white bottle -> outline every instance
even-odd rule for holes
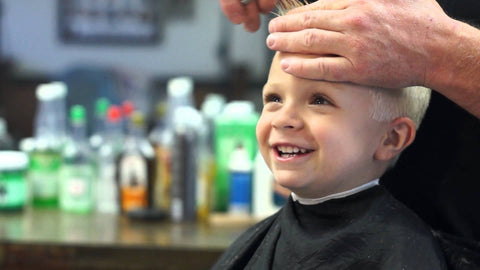
[[[260,152],[257,152],[254,163],[253,182],[253,202],[252,213],[255,218],[264,218],[269,216],[279,210],[280,206],[276,205],[274,201],[274,186],[275,182],[274,177],[271,171],[268,167]]]

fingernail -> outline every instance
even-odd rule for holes
[[[287,72],[289,71],[290,64],[288,60],[289,59],[282,59],[280,63],[282,69]]]
[[[271,48],[274,46],[275,42],[275,38],[274,36],[270,34],[267,38],[267,45],[270,49]]]
[[[275,19],[272,19],[269,23],[269,32],[271,33],[276,32],[275,21]]]
[[[248,22],[244,24],[244,28],[249,32],[254,32],[255,30],[255,25],[251,23],[248,23]]]
[[[241,22],[243,19],[244,14],[243,14],[239,12],[235,12],[231,14],[231,19],[234,21]]]

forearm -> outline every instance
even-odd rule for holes
[[[441,33],[438,33],[438,37],[433,39],[431,50],[430,60],[427,67],[425,82],[425,86],[433,89],[445,96],[475,116],[480,119],[480,30],[467,24],[457,21],[452,20],[447,27],[443,28]]]

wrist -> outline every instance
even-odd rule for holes
[[[435,90],[453,101],[475,115],[479,117],[480,91],[480,78],[478,75],[480,72],[480,30],[465,23],[449,18],[449,20],[439,28],[428,49],[432,53],[429,53],[426,68],[425,81],[424,86],[428,87]]]
[[[440,26],[434,29],[431,28],[427,35],[426,44],[427,58],[426,56],[425,71],[424,86],[439,91],[445,88],[449,88],[454,81],[454,66],[459,57],[460,37],[464,27],[463,23],[455,20],[448,17]]]

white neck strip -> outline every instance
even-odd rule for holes
[[[379,185],[379,179],[376,179],[362,185],[349,190],[333,194],[328,195],[324,197],[318,198],[303,198],[299,196],[292,192],[291,194],[292,196],[293,201],[297,201],[301,204],[306,205],[313,205],[318,204],[324,202],[328,200],[342,198],[352,195],[373,187]]]

